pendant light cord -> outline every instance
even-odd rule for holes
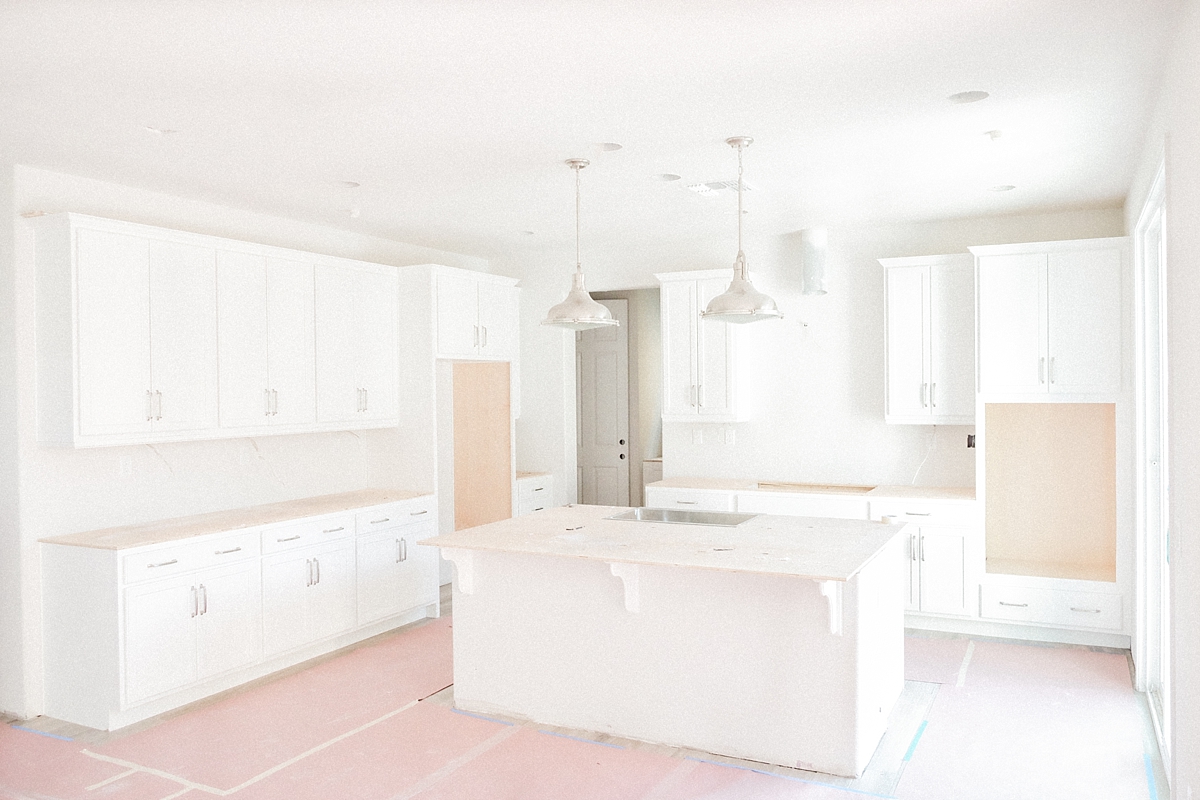
[[[576,244],[577,272],[582,272],[580,253],[580,176],[581,165],[575,164],[573,168],[576,174]]]
[[[742,234],[743,194],[743,170],[742,159],[743,145],[740,141],[737,146],[738,156],[738,250],[739,254],[743,251]]]

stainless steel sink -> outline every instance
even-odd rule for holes
[[[746,514],[723,512],[652,508],[641,507],[631,509],[606,518],[614,520],[659,522],[666,523],[734,527],[757,516],[757,514]]]

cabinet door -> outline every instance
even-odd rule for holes
[[[439,274],[436,279],[437,339],[437,352],[439,356],[449,358],[475,356],[478,350],[479,335],[478,328],[478,295],[477,282],[469,277],[447,274]]]
[[[954,529],[921,528],[919,547],[920,577],[920,610],[929,613],[966,614],[965,532]]]
[[[222,428],[263,426],[269,422],[267,355],[267,284],[265,259],[261,256],[235,252],[217,251],[217,289],[219,390],[218,395],[219,423]]]
[[[356,373],[358,334],[356,276],[351,270],[329,265],[316,265],[315,270],[315,339],[316,361],[317,415],[320,422],[337,422],[357,419],[361,406],[361,394]]]
[[[308,642],[308,594],[313,575],[311,563],[311,555],[307,549],[268,556],[262,559],[262,603],[263,653],[267,656],[293,649]]]
[[[150,335],[149,246],[147,241],[138,237],[81,229],[77,233],[77,281],[78,419],[79,433],[84,436],[146,432],[150,430]]]
[[[1045,392],[1045,282],[1046,256],[1042,254],[982,256],[978,258],[978,367],[981,392]]]
[[[922,419],[929,416],[927,347],[929,314],[927,305],[929,268],[916,266],[890,268],[886,270],[886,333],[887,339],[886,414],[888,418]]]
[[[919,611],[921,599],[920,594],[920,567],[919,554],[920,540],[918,532],[912,532],[908,537],[906,552],[908,559],[905,571],[905,611]]]
[[[483,282],[478,283],[478,321],[481,329],[480,348],[480,355],[499,360],[512,360],[518,351],[518,291],[514,287]]]
[[[736,395],[737,387],[734,372],[734,341],[739,326],[701,318],[698,313],[704,309],[712,298],[724,292],[729,282],[722,278],[697,281],[697,302],[694,316],[697,333],[698,350],[696,355],[697,373],[697,412],[700,417],[718,417],[731,418],[736,412]]]
[[[124,627],[125,705],[128,706],[196,681],[196,649],[193,622],[198,610],[196,587],[191,575],[184,575],[174,579],[136,586],[125,589]]]
[[[357,544],[358,623],[362,625],[436,600],[438,571],[437,550],[416,544],[435,532],[433,523],[394,527],[359,537]]]
[[[974,271],[970,263],[961,265],[938,265],[929,267],[929,314],[928,333],[930,366],[929,371],[930,388],[929,392],[930,412],[935,421],[963,424],[973,423],[975,411],[975,339]]]
[[[271,413],[269,419],[272,424],[297,425],[312,423],[316,420],[315,347],[315,295],[313,266],[307,263],[270,258],[266,262],[266,335]]]
[[[353,538],[310,550],[314,566],[314,582],[307,594],[308,624],[308,639],[314,642],[354,628],[356,621],[356,581],[355,544]]]
[[[669,281],[663,283],[661,289],[662,345],[663,357],[663,417],[690,417],[696,415],[694,348],[697,318],[696,313],[696,283],[692,281]]]
[[[355,348],[357,385],[363,389],[363,403],[359,418],[373,420],[387,420],[398,418],[397,382],[398,378],[397,343],[398,279],[395,273],[382,273],[363,270],[356,272],[356,290],[359,298],[355,318],[357,323]]]
[[[155,431],[193,431],[217,427],[216,265],[214,248],[151,240],[150,245],[150,299],[151,371],[156,409],[154,427]]]
[[[198,595],[199,613],[195,619],[197,664],[197,679],[202,679],[253,663],[258,659],[261,648],[261,584],[259,563],[255,559],[237,565],[199,573],[195,578]]]
[[[1049,255],[1048,284],[1049,383],[1051,393],[1115,393],[1121,389],[1121,252],[1116,249],[1053,253]]]

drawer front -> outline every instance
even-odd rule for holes
[[[736,493],[729,491],[699,490],[646,487],[646,506],[658,508],[680,508],[707,511],[734,511]]]
[[[981,589],[981,616],[987,618],[1073,628],[1120,630],[1123,624],[1123,607],[1121,595],[1108,593],[1016,587],[1003,587],[984,585]]]
[[[375,507],[355,513],[355,528],[360,535],[369,532],[428,520],[436,516],[436,496],[430,495]]]
[[[259,531],[253,530],[221,537],[164,546],[123,556],[122,563],[124,582],[130,584],[169,576],[257,557],[259,553]]]
[[[516,482],[517,486],[518,502],[523,505],[526,501],[532,503],[539,504],[545,507],[550,501],[549,497],[552,493],[551,488],[551,475],[540,475],[520,479]]]
[[[898,521],[913,522],[923,525],[930,525],[964,527],[976,527],[979,523],[976,506],[972,503],[940,503],[933,501],[878,500],[870,502],[870,519],[879,520],[886,516],[896,517]]]
[[[860,498],[834,497],[793,493],[777,493],[746,492],[737,494],[737,512],[845,519],[855,519],[866,520],[868,516],[868,501]]]
[[[261,533],[262,549],[263,554],[281,552],[324,542],[352,536],[355,531],[355,519],[353,513],[342,514],[294,522],[269,528]]]
[[[531,498],[520,497],[518,501],[518,515],[521,516],[541,511],[548,507],[550,498],[541,496],[535,496]]]

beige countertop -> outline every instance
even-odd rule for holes
[[[735,527],[613,520],[605,518],[628,509],[618,507],[575,505],[548,509],[533,515],[524,516],[433,537],[420,544],[460,549],[580,558],[609,562],[663,565],[783,575],[821,580],[847,581],[889,544],[905,526],[858,520],[759,515]]]
[[[176,541],[203,535],[248,528],[292,520],[354,510],[419,497],[426,493],[394,489],[365,489],[351,492],[313,497],[243,508],[43,538],[40,542],[103,549],[118,550]]]
[[[857,496],[872,500],[888,499],[956,501],[975,501],[975,491],[973,487],[941,487],[895,486],[885,485],[873,486],[803,483],[716,478],[679,477],[665,479],[647,485],[653,487],[725,491],[754,491],[851,496]]]
[[[516,480],[520,480],[533,477],[537,477],[549,475],[550,473],[542,471],[516,471]]]

